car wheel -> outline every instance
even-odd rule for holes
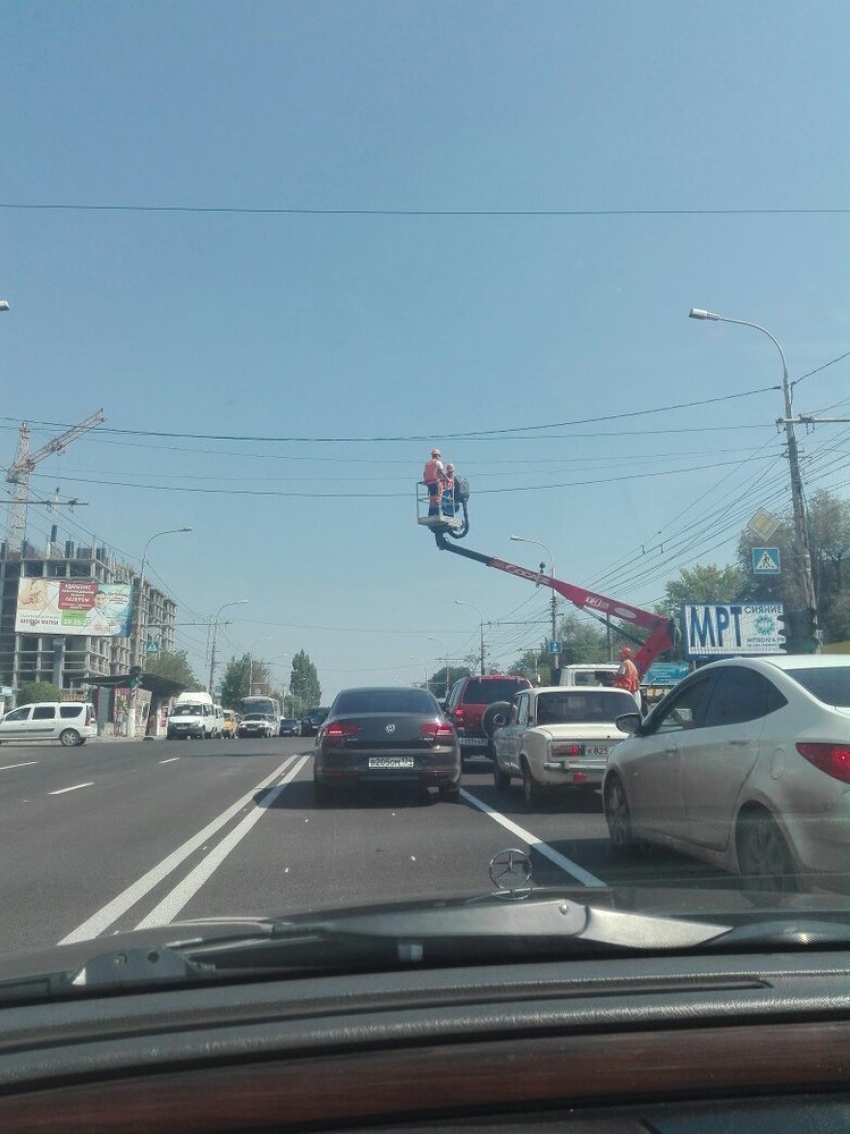
[[[538,803],[542,796],[542,788],[534,778],[532,774],[527,760],[523,759],[522,764],[522,778],[523,800],[526,806],[532,806]]]
[[[509,772],[504,771],[496,760],[494,763],[493,772],[495,788],[501,791],[509,790],[511,783],[511,776]]]
[[[460,798],[460,783],[449,783],[447,784],[440,784],[438,788],[438,795],[441,800],[447,802],[458,802]]]
[[[612,776],[605,787],[604,802],[604,810],[610,838],[616,851],[623,852],[632,846],[634,842],[632,834],[630,809],[622,782],[617,776]]]
[[[59,736],[60,743],[64,746],[78,746],[81,742],[80,734],[75,730],[71,728],[67,728],[62,731]]]
[[[797,888],[793,862],[788,846],[778,826],[766,812],[759,810],[746,813],[739,818],[736,834],[736,843],[739,869],[747,889],[765,892],[794,892]]]

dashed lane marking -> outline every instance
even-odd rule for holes
[[[48,794],[54,796],[63,794],[92,786],[94,786],[94,781],[75,785],[60,789],[47,793]]]
[[[288,758],[271,774],[261,781],[197,833],[61,940],[58,944],[66,944],[93,938],[100,934],[137,903],[193,853],[245,808],[255,803],[255,795],[279,779],[297,757],[293,755]]]
[[[38,763],[38,761],[30,761],[26,762],[18,763],[12,765],[0,766],[0,771],[12,769],[27,766],[34,765]]]
[[[460,790],[461,797],[467,802],[481,811],[527,844],[529,848],[540,854],[588,888],[606,888],[607,884],[545,843],[532,833],[526,830],[464,789]]]
[[[173,757],[158,761],[160,765],[167,764],[173,762],[178,761],[182,758],[178,757]]]

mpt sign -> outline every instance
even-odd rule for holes
[[[736,603],[732,604],[682,604],[682,632],[684,653],[691,658],[722,657],[733,655],[783,654],[783,642],[779,634],[784,630],[778,618],[783,612],[783,603]]]

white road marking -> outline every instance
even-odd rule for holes
[[[58,944],[67,944],[96,937],[109,927],[123,914],[140,900],[245,807],[255,802],[255,795],[279,778],[296,758],[293,754],[270,775],[260,782],[196,834],[61,940]]]
[[[256,807],[232,830],[218,844],[135,928],[141,929],[168,924],[174,919],[201,887],[273,804],[289,783],[299,774],[307,760],[305,755],[294,765],[263,801],[263,805]]]
[[[606,888],[607,884],[555,850],[532,833],[524,829],[464,789],[461,789],[461,795],[466,801],[486,814],[496,822],[528,844],[529,848],[544,856],[587,888]]]
[[[12,769],[21,767],[26,766],[34,765],[38,763],[38,761],[29,761],[0,767],[0,771]]]
[[[166,764],[177,761],[181,759],[180,757],[172,757],[159,761],[159,764]]]
[[[47,794],[54,796],[77,790],[91,786],[94,786],[94,782],[87,782],[47,793]]]

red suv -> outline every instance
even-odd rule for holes
[[[518,692],[531,687],[530,681],[526,677],[505,675],[469,676],[458,680],[452,688],[446,703],[445,713],[454,725],[460,742],[462,757],[477,755],[493,760],[492,732],[503,721],[494,721],[492,713],[485,715],[489,707],[498,702],[511,703]]]

